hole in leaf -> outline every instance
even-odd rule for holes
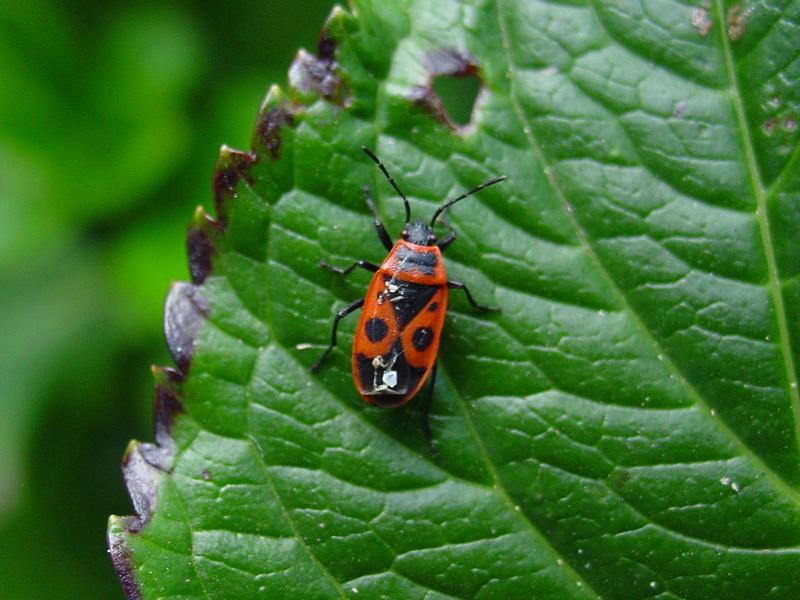
[[[473,110],[481,85],[479,79],[474,75],[455,76],[445,75],[435,77],[433,84],[434,93],[439,98],[446,117],[456,126],[463,127],[470,123]]]

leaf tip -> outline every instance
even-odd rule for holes
[[[278,84],[271,84],[263,101],[260,108],[259,113],[265,113],[274,108],[285,105],[288,101],[286,94]]]
[[[249,181],[249,172],[252,165],[257,161],[257,157],[254,153],[237,150],[222,144],[219,154],[213,178],[213,188],[215,205],[218,215],[224,224],[224,206],[225,200],[236,196],[236,190],[240,179],[244,178]]]
[[[349,19],[352,15],[340,4],[335,4],[332,8],[324,24],[323,29],[328,29],[331,24],[345,19]]]
[[[342,36],[358,28],[359,24],[353,14],[340,4],[336,4],[332,8],[328,16],[325,21],[320,34],[320,46],[327,37],[329,39],[334,38],[341,39]],[[322,48],[318,48],[320,55],[324,54]]]

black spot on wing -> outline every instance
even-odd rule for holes
[[[388,292],[388,300],[392,303],[400,330],[404,329],[407,324],[420,312],[436,293],[440,286],[434,285],[427,285],[396,280],[387,275],[385,279]]]
[[[374,317],[366,321],[364,327],[365,333],[370,342],[378,342],[384,339],[388,333],[389,329],[385,319]]]
[[[412,343],[415,349],[421,352],[425,350],[430,345],[434,338],[434,333],[431,328],[425,327],[419,327],[413,332],[412,339]]]
[[[428,307],[428,311],[433,312],[434,312],[438,309],[439,305],[439,303],[437,302],[432,302]]]

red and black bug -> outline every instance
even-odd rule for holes
[[[378,157],[367,148],[361,148],[373,160],[402,199],[405,207],[405,223],[400,240],[393,244],[365,186],[364,193],[379,238],[389,253],[380,266],[360,260],[344,268],[333,267],[322,260],[320,267],[345,276],[358,267],[375,273],[364,297],[339,310],[334,319],[330,344],[311,368],[317,370],[337,343],[337,328],[340,320],[360,308],[364,309],[353,341],[352,370],[356,389],[366,402],[383,407],[398,407],[410,401],[429,379],[432,393],[436,371],[436,359],[447,307],[448,289],[462,289],[472,306],[480,310],[497,310],[476,303],[465,284],[447,279],[441,253],[456,239],[456,231],[450,230],[440,242],[432,230],[436,221],[448,207],[489,186],[504,180],[505,176],[492,179],[453,199],[445,202],[436,210],[429,224],[420,219],[410,223],[411,214],[409,202]],[[426,434],[430,437],[425,418]],[[427,404],[423,412],[427,416]]]

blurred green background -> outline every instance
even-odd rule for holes
[[[149,364],[170,364],[162,337],[162,302],[171,280],[187,279],[184,243],[186,226],[197,203],[211,207],[211,175],[220,143],[247,149],[257,108],[271,82],[283,82],[297,47],[315,48],[317,35],[334,2],[326,0],[164,3],[0,1],[0,376],[0,595],[1,599],[123,598],[104,546],[107,515],[132,513],[118,464],[129,438],[151,440],[150,401],[153,392]]]

